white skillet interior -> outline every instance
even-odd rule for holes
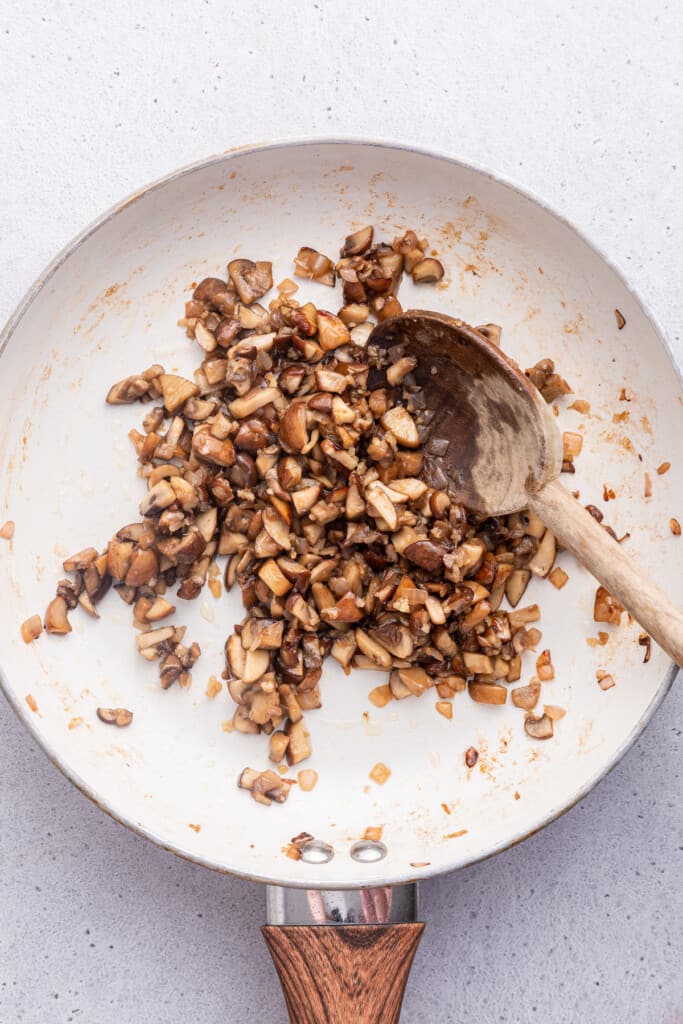
[[[286,806],[259,807],[234,785],[242,766],[266,767],[266,740],[221,731],[233,708],[225,690],[213,701],[204,694],[209,676],[221,674],[223,640],[242,613],[239,593],[179,604],[177,619],[204,650],[190,690],[160,690],[155,669],[135,655],[130,610],[112,593],[104,600],[99,623],[73,612],[70,638],[47,637],[27,648],[18,635],[21,622],[51,599],[64,555],[90,544],[102,546],[119,526],[135,519],[144,488],[126,432],[141,421],[141,407],[108,408],[103,401],[111,382],[155,362],[189,373],[199,357],[176,324],[192,282],[219,273],[234,254],[274,260],[275,281],[292,273],[292,257],[303,243],[333,255],[347,230],[373,222],[381,239],[411,227],[428,238],[448,269],[439,289],[402,287],[403,306],[432,307],[476,323],[502,323],[504,348],[524,366],[550,355],[592,412],[585,416],[562,405],[559,424],[586,436],[575,476],[562,478],[587,501],[601,505],[618,534],[631,531],[628,547],[680,602],[683,592],[677,557],[681,544],[667,526],[683,492],[683,405],[679,381],[655,327],[619,276],[574,231],[538,204],[485,175],[439,157],[378,145],[321,142],[236,152],[180,174],[123,204],[59,262],[17,321],[0,359],[0,518],[17,522],[13,543],[0,542],[2,683],[16,710],[59,766],[108,812],[165,846],[212,867],[289,885],[341,887],[418,878],[463,865],[523,838],[576,801],[607,771],[644,725],[673,676],[668,660],[655,646],[646,666],[636,624],[612,629],[606,646],[591,647],[594,581],[564,553],[559,560],[571,579],[560,593],[545,581],[532,584],[527,597],[542,605],[543,647],[551,648],[557,679],[544,687],[544,700],[568,709],[551,742],[533,742],[524,734],[522,712],[512,707],[486,708],[459,694],[451,722],[436,713],[434,694],[375,709],[366,696],[384,676],[357,671],[347,678],[330,660],[323,676],[323,708],[308,715],[319,782],[310,794],[294,789]],[[282,849],[301,830],[333,845],[334,858],[315,866],[287,858]],[[369,826],[382,826],[388,856],[375,864],[356,863],[348,851]],[[119,731],[96,720],[96,706],[127,706],[136,714],[131,728]],[[340,297],[319,285],[298,294],[336,311]],[[377,761],[392,769],[388,783],[378,787],[367,775]],[[600,667],[612,672],[617,684],[604,693],[595,682]],[[466,769],[462,753],[473,744],[481,753],[476,769]],[[653,476],[653,498],[644,501],[644,472]],[[528,655],[522,680],[534,674],[534,655]],[[603,504],[603,483],[616,491],[616,499]],[[654,470],[667,459],[673,468],[661,477]],[[615,307],[627,320],[618,332]]]

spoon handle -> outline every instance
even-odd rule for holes
[[[660,646],[678,665],[683,667],[683,612],[673,604],[669,598],[638,566],[565,488],[558,480],[553,480],[529,498],[529,505],[555,536],[635,618]]]

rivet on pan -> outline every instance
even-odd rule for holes
[[[311,840],[301,848],[301,859],[307,863],[318,864],[327,863],[333,859],[334,852],[333,848],[328,844],[319,840]]]
[[[382,843],[378,841],[362,840],[353,845],[350,852],[352,859],[364,863],[370,863],[379,861],[385,858],[388,852],[386,846]]]

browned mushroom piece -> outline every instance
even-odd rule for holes
[[[130,404],[138,400],[147,394],[150,389],[150,382],[142,376],[130,376],[112,386],[106,397],[107,404],[115,405]]]
[[[536,717],[531,713],[526,716],[524,725],[526,733],[531,737],[535,739],[544,740],[551,738],[554,732],[553,719],[546,714]]]
[[[250,791],[253,798],[258,802],[268,806],[274,801],[278,803],[284,803],[288,797],[291,783],[284,779],[274,771],[268,770],[262,772],[249,768],[245,768],[240,775],[238,782],[239,787]]]
[[[228,273],[242,303],[248,306],[264,295],[271,289],[273,284],[272,271],[272,263],[265,261],[254,262],[247,259],[235,259],[228,264]]]
[[[350,257],[362,255],[371,247],[373,239],[373,227],[369,225],[358,230],[347,236],[341,250],[340,256],[344,257]]]
[[[442,280],[444,273],[443,265],[436,259],[429,257],[421,260],[414,265],[410,272],[415,284],[424,283],[436,283]]]
[[[123,708],[110,708],[98,707],[96,712],[99,719],[104,723],[114,725],[119,728],[123,728],[129,726],[133,719],[133,714],[130,710]]]
[[[297,722],[293,722],[290,717],[290,721],[285,730],[289,740],[286,752],[288,764],[295,765],[311,756],[312,751],[309,734],[304,724],[303,719]]]
[[[489,323],[488,324],[478,325],[475,329],[486,337],[490,341],[497,346],[500,346],[502,333],[502,328],[498,324]]]
[[[50,603],[46,611],[44,624],[46,632],[51,634],[62,635],[67,634],[73,630],[68,620],[67,609],[67,603],[63,597],[57,595]]]
[[[622,616],[624,612],[623,606],[603,587],[599,586],[596,591],[594,606],[594,621],[608,623],[615,625],[620,625]]]
[[[302,246],[294,260],[295,268],[295,276],[315,281],[319,283],[333,287],[335,283],[335,271],[333,261],[316,250],[306,246]]]
[[[42,622],[39,615],[34,615],[25,620],[21,627],[21,634],[22,638],[27,645],[36,639],[41,635],[43,628]]]
[[[65,572],[73,572],[82,571],[88,568],[98,557],[98,553],[96,549],[92,548],[87,548],[66,559],[62,564]]]
[[[525,592],[529,582],[532,573],[527,569],[515,569],[508,575],[505,585],[505,592],[510,605],[514,608],[516,608]]]
[[[165,406],[169,413],[173,413],[179,410],[187,400],[199,394],[199,387],[193,382],[174,374],[162,374],[159,379],[163,401]]]
[[[469,695],[475,701],[479,703],[498,705],[506,703],[507,697],[507,691],[506,687],[495,683],[476,681],[471,681],[468,686]]]
[[[526,710],[530,710],[534,708],[538,702],[541,691],[541,686],[539,682],[531,682],[524,686],[512,689],[511,694],[511,701],[515,706]]]
[[[225,316],[231,316],[236,304],[236,297],[234,287],[221,279],[210,277],[206,277],[196,287],[193,293],[193,299],[205,305],[214,307]]]

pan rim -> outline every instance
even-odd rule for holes
[[[274,141],[238,146],[183,166],[136,190],[101,214],[68,242],[55,256],[33,282],[0,332],[0,358],[29,308],[63,263],[98,230],[130,206],[167,185],[195,172],[241,156],[287,148],[295,149],[310,146],[358,146],[406,152],[441,161],[474,173],[531,202],[568,229],[612,271],[652,325],[679,381],[683,383],[683,378],[667,335],[655,314],[601,247],[533,191],[481,165],[462,160],[438,150],[384,138],[376,139],[347,136],[305,136],[293,139],[283,138]],[[35,720],[10,688],[9,681],[0,664],[0,689],[17,716],[55,767],[87,798],[120,824],[163,849],[200,866],[247,880],[270,884],[283,884],[280,876],[263,873],[256,875],[222,864],[196,853],[179,843],[170,843],[157,833],[118,810],[97,795],[96,788],[88,783],[38,730]],[[665,698],[678,671],[677,665],[671,662],[645,712],[606,765],[595,772],[569,802],[555,808],[531,829],[524,829],[504,839],[483,853],[457,858],[447,865],[428,866],[418,872],[399,872],[367,885],[398,885],[441,875],[485,860],[514,846],[547,826],[570,810],[610,773],[640,736]],[[286,882],[291,888],[344,890],[363,888],[363,882],[333,877],[323,880],[309,877]]]

